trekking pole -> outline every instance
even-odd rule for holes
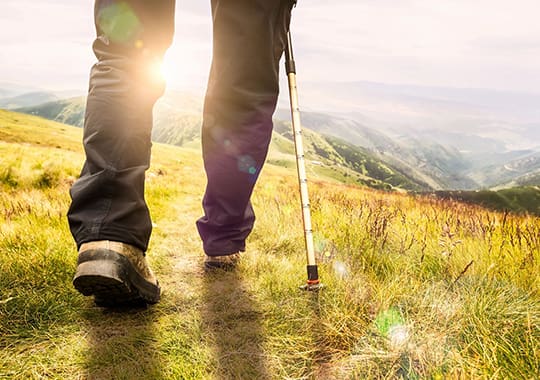
[[[293,131],[296,159],[301,201],[303,214],[303,221],[307,263],[307,273],[308,277],[307,282],[301,289],[311,291],[319,290],[322,286],[319,279],[317,263],[315,257],[309,198],[302,137],[302,133],[296,80],[296,68],[293,54],[291,34],[289,30],[287,34],[287,45],[285,51],[285,66],[288,79],[290,101]]]

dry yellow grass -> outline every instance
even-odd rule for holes
[[[147,196],[155,226],[148,256],[163,286],[163,301],[147,310],[103,311],[75,292],[70,284],[77,256],[64,218],[69,202],[68,189],[83,160],[78,129],[0,110],[0,379],[249,379],[260,378],[291,379],[463,379],[533,379],[540,376],[540,219],[492,212],[454,202],[389,193],[325,182],[310,183],[317,248],[325,290],[315,294],[298,291],[305,278],[304,251],[295,171],[267,165],[252,199],[259,218],[238,271],[207,276],[201,269],[202,252],[194,223],[201,212],[200,201],[205,182],[199,151],[156,144],[148,177]]]

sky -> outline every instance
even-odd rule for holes
[[[299,80],[312,82],[359,81],[467,88],[482,88],[521,92],[540,93],[540,0],[298,0],[299,4],[293,12],[292,28]],[[95,60],[90,49],[94,37],[93,0],[0,0],[0,82],[9,82],[55,90],[86,90],[89,68]],[[209,0],[179,0],[177,4],[175,40],[166,57],[164,68],[171,89],[204,89],[211,59],[211,24]]]

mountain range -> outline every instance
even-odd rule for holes
[[[307,106],[302,108],[302,123],[305,129],[307,155],[313,164],[313,171],[347,182],[361,183],[382,188],[401,188],[407,190],[470,190],[507,187],[521,185],[540,185],[540,112],[536,106],[540,101],[540,95],[507,93],[487,90],[440,88],[389,85],[365,82],[347,83],[304,84],[301,88],[301,99]],[[169,90],[155,106],[153,137],[155,141],[178,145],[199,144],[202,107],[202,98],[189,93]],[[0,107],[40,116],[79,127],[83,124],[85,100],[82,96],[65,99],[65,95],[42,91],[25,91],[0,88]],[[294,162],[289,110],[286,106],[286,100],[282,97],[275,114],[275,129],[269,161],[289,165]]]

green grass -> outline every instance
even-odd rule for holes
[[[438,191],[434,193],[437,196],[448,199],[454,199],[465,202],[476,204],[495,210],[504,211],[506,210],[519,213],[529,213],[533,215],[540,216],[540,187],[536,186],[523,186],[504,189],[493,191],[488,190],[474,191]]]
[[[77,256],[65,216],[69,202],[68,190],[83,162],[80,129],[0,110],[0,379],[327,379],[534,379],[540,377],[540,218],[498,213],[453,201],[376,191],[319,179],[309,184],[320,271],[325,287],[320,293],[306,293],[297,289],[305,280],[305,259],[295,170],[267,164],[252,200],[259,219],[248,243],[248,249],[236,272],[207,275],[201,269],[203,253],[194,222],[201,213],[200,201],[205,183],[199,150],[155,144],[147,185],[147,197],[155,225],[148,255],[163,288],[162,302],[150,308],[123,312],[102,310],[72,289],[71,281]]]

